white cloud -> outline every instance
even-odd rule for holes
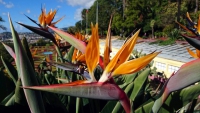
[[[18,31],[22,31],[23,30],[23,26],[22,26],[18,24],[15,26]],[[19,21],[18,21],[18,23],[23,23]]]
[[[84,8],[88,8],[92,6],[95,0],[67,0],[67,3],[72,6],[79,6]]]
[[[7,3],[2,0],[0,0],[0,3],[4,5]]]
[[[11,2],[7,3],[2,0],[0,0],[0,4],[2,4],[7,8],[11,8],[15,5]]]
[[[62,7],[58,5],[57,8],[61,8]]]
[[[67,4],[71,5],[72,6],[80,6],[78,7],[80,8],[76,9],[74,17],[74,19],[79,20],[83,19],[81,17],[81,12],[85,7],[86,9],[91,7],[93,4],[95,0],[67,0]]]
[[[5,7],[10,8],[11,8],[15,5],[14,4],[10,2],[6,4]]]
[[[3,12],[2,15],[7,15],[7,13]]]
[[[30,13],[31,11],[29,9],[25,12]]]
[[[80,8],[76,9],[76,11],[74,17],[75,20],[81,20],[82,19],[81,14],[81,10],[82,12],[83,8]]]
[[[58,0],[58,2],[65,2],[62,0]]]

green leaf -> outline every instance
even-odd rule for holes
[[[99,84],[95,82],[96,83],[86,83],[78,85],[74,85],[72,81],[71,83],[63,84],[46,85],[44,86],[25,86],[24,88],[28,89],[32,89],[37,90],[50,92],[55,93],[67,95],[71,96],[80,97],[96,99],[111,100],[115,100],[119,99],[120,95],[122,90],[116,85],[108,83],[103,84]]]
[[[16,64],[18,71],[19,76],[21,77],[23,87],[24,86],[29,86],[38,85],[38,83],[36,77],[35,72],[30,62],[30,61],[27,56],[23,47],[22,46],[21,42],[18,35],[13,26],[10,16],[9,17],[10,27],[11,29],[13,40],[15,50],[16,58]],[[28,89],[24,89],[24,92],[26,96],[27,102],[29,106],[31,112],[36,113],[45,113],[44,105],[43,102],[41,94],[39,91],[30,90]]]
[[[8,74],[12,79],[15,84],[16,85],[18,77],[18,75],[17,71],[13,65],[7,61],[8,60],[3,59],[2,55],[1,58],[2,62],[8,73]]]
[[[138,73],[137,72],[132,74],[127,75],[123,75],[124,78],[125,76],[125,82],[128,83],[134,82],[133,81],[137,76]]]
[[[135,85],[133,82],[129,84],[124,91],[128,96],[129,97],[131,93],[131,92],[134,88],[134,84]],[[118,103],[117,101],[117,103],[112,112],[113,113],[117,113],[117,112],[121,113],[122,111],[122,109],[120,108],[122,108],[119,101]]]
[[[1,91],[0,97],[0,101],[1,101],[14,90],[14,86],[15,87],[13,82],[10,78],[9,79],[7,75],[6,77],[6,75],[3,71],[1,67],[0,70],[0,93]]]
[[[67,62],[63,63],[55,62],[52,61],[48,63],[50,64],[64,70],[73,71],[77,71],[78,67],[78,65],[75,65],[71,63]]]
[[[12,95],[12,97],[6,102],[5,106],[13,106],[15,103],[15,95],[16,94]]]
[[[86,45],[83,41],[79,40],[73,36],[69,34],[66,32],[60,30],[56,28],[49,26],[48,27],[54,31],[68,42],[73,46],[79,50],[83,53],[85,53],[86,47]]]
[[[16,59],[16,56],[12,48],[2,42],[3,45],[10,55],[15,59]]]
[[[71,48],[70,48],[68,53],[66,57],[68,61],[70,61],[71,63],[72,59],[74,50],[74,47],[72,45]]]
[[[144,84],[147,79],[150,72],[150,69],[149,68],[145,69],[143,72],[142,70],[142,74],[141,72],[136,79],[134,81],[134,88],[131,94],[130,99],[133,101],[135,101],[136,96],[137,96]]]
[[[101,113],[111,113],[116,105],[116,104],[120,102],[114,101],[108,101],[107,103],[101,111]],[[131,86],[134,84],[129,84],[127,85],[122,85],[124,86],[120,88],[123,89],[125,89],[126,94],[128,91],[129,93],[129,89],[134,86]],[[125,82],[124,84],[126,84]],[[133,82],[132,81],[132,83],[133,83]],[[129,95],[128,94],[128,96],[129,96]],[[117,104],[117,106],[118,106],[118,105]],[[120,107],[121,107],[121,106],[120,105]],[[117,108],[116,107],[116,109],[117,109]]]
[[[196,85],[193,85],[184,89],[177,91],[169,95],[169,96],[159,111],[159,113],[171,113],[176,111],[190,102],[191,102],[191,100],[195,99],[200,93],[200,84]],[[136,111],[135,109],[135,113],[147,113],[151,112],[152,107],[154,103],[154,102],[152,99],[151,101],[142,106],[140,106]]]
[[[184,88],[199,81],[200,79],[200,68],[199,70],[200,64],[200,59],[196,59],[196,60],[191,61],[181,66],[179,70],[171,77],[167,83],[166,87],[164,87],[162,91],[161,90],[162,96],[158,99],[156,100],[152,109],[154,113],[155,112],[156,113],[162,105],[170,93],[177,90]],[[163,91],[165,92],[162,92]]]
[[[9,95],[6,95],[8,96],[4,98],[0,104],[2,105],[6,105],[6,104],[12,97],[15,93],[14,92],[13,90]]]
[[[76,100],[76,113],[80,113],[81,100],[82,99],[77,97]]]
[[[28,42],[27,41],[25,37],[23,37],[22,40],[22,45],[29,59],[31,64],[33,67],[34,69],[34,63],[31,52],[29,48]]]
[[[17,82],[15,90],[15,95],[14,102],[19,104],[22,105],[27,105],[27,104],[24,92],[22,88],[21,89],[22,84],[21,79],[18,79]]]

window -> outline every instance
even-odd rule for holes
[[[166,64],[165,63],[157,62],[156,63],[156,68],[160,70],[166,70]]]
[[[179,70],[179,67],[171,65],[169,65],[168,70],[170,72],[175,72]]]

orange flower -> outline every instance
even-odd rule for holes
[[[57,10],[52,11],[52,8],[48,14],[46,14],[46,9],[44,8],[43,7],[42,12],[39,17],[39,19],[38,17],[40,25],[44,28],[48,28],[46,27],[49,26],[55,27],[55,24],[62,20],[64,17],[64,16],[55,22],[52,22],[54,18],[57,11]]]
[[[89,81],[95,82],[96,80],[94,76],[94,72],[93,72],[97,65],[98,65],[99,61],[99,55],[100,51],[99,48],[99,44],[98,29],[98,25],[97,23],[94,27],[92,24],[92,35],[90,39],[86,48],[85,57],[86,62],[89,73],[91,77],[91,80]]]
[[[193,57],[196,58],[200,58],[200,50],[196,49],[196,53],[195,53],[188,48],[187,49],[188,53]]]
[[[148,63],[149,64],[152,59],[156,57],[159,53],[160,52],[154,52],[143,57],[135,59],[128,61],[128,59],[136,43],[140,30],[138,30],[121,48],[113,58],[108,64],[105,69],[102,76],[101,77],[98,82],[102,83],[105,82],[114,76],[119,75],[121,75],[133,73],[138,71],[145,67]]]

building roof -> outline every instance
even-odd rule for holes
[[[134,50],[136,50],[141,51],[142,49],[142,53],[144,53],[148,54],[154,51],[161,51],[161,53],[157,56],[159,57],[167,59],[181,62],[185,63],[190,61],[195,59],[187,52],[186,48],[188,48],[193,51],[195,51],[195,48],[188,44],[180,45],[182,44],[176,44],[164,46],[160,46],[157,44],[150,44],[147,42],[140,42],[142,43],[137,43],[134,48]],[[112,47],[118,49],[120,49],[124,42],[124,40],[112,40]],[[100,45],[104,46],[105,42],[101,42]],[[114,51],[110,54],[113,55],[117,53]]]

